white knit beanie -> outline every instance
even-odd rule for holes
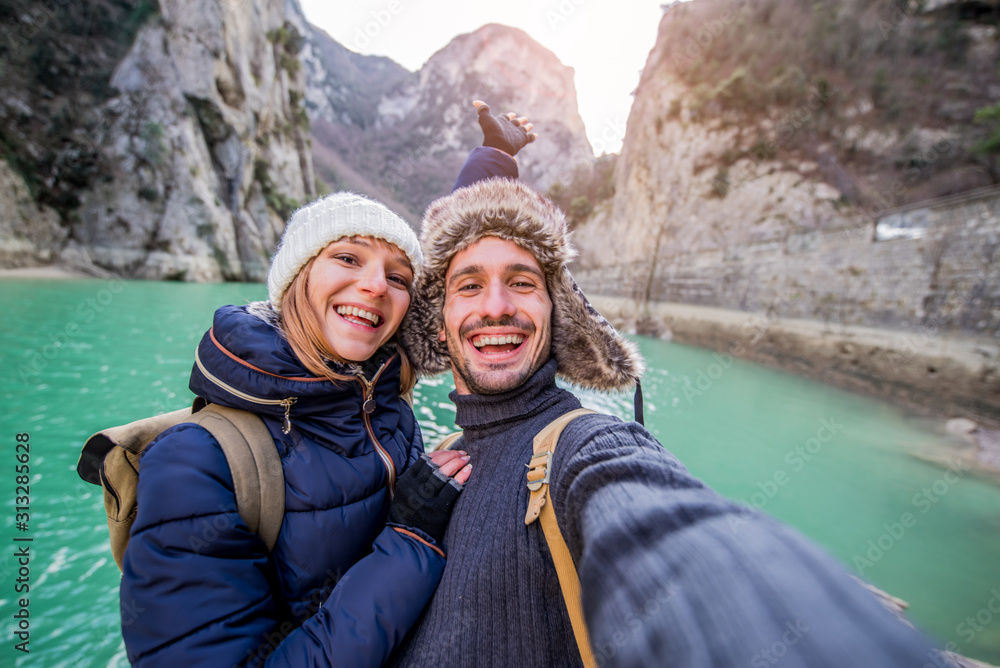
[[[339,192],[315,201],[295,211],[288,222],[277,251],[272,260],[267,280],[269,300],[274,310],[280,312],[282,296],[303,266],[332,242],[344,237],[363,236],[378,238],[395,245],[407,256],[416,277],[423,263],[423,259],[417,236],[411,227],[383,204],[351,192]]]

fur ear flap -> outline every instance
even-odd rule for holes
[[[436,374],[451,368],[447,345],[442,339],[446,272],[453,256],[485,237],[495,237],[512,241],[533,254],[543,270],[553,304],[552,353],[558,364],[558,374],[568,382],[602,391],[631,389],[644,371],[644,363],[635,345],[620,334],[589,303],[573,279],[567,267],[577,253],[569,241],[569,233],[563,213],[554,203],[522,183],[506,179],[490,179],[461,189],[432,203],[425,214],[420,238],[425,262],[411,295],[411,305],[400,329],[399,338],[419,374]]]

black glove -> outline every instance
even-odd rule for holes
[[[462,488],[461,484],[441,473],[438,466],[432,462],[425,453],[397,479],[394,497],[388,512],[387,523],[419,529],[431,537],[439,546],[443,546],[443,539],[453,506]]]
[[[492,115],[489,105],[484,103],[478,108],[478,120],[484,135],[483,146],[499,149],[513,156],[522,148],[535,139],[536,135],[527,131],[525,127],[506,116],[496,116]]]

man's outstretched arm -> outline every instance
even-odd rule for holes
[[[554,464],[553,507],[579,572],[584,610],[594,650],[601,665],[710,667],[829,666],[922,666],[930,661],[931,645],[917,632],[896,618],[845,572],[841,565],[796,531],[768,517],[723,498],[699,482],[642,427],[610,416],[587,416],[572,422],[561,437]]]
[[[493,115],[488,104],[477,100],[473,103],[476,107],[479,123],[484,135],[483,145],[474,149],[467,158],[453,187],[453,191],[489,178],[498,177],[517,179],[519,174],[515,156],[521,148],[537,139],[537,134],[532,132],[532,124],[524,117],[518,117],[512,112],[499,116]]]

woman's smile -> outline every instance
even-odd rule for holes
[[[405,255],[394,245],[367,237],[341,238],[330,244],[317,256],[309,271],[307,286],[308,300],[322,326],[324,335],[332,351],[346,361],[364,361],[394,335],[409,305],[409,289],[413,279],[413,272]]]

